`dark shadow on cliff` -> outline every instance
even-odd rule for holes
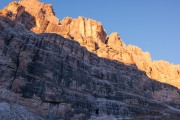
[[[106,65],[107,69],[109,69],[113,71],[111,68],[112,67],[119,70],[117,71],[120,72],[125,72],[126,74],[122,74],[122,75],[126,75],[127,74],[127,77],[129,74],[132,78],[128,79],[130,78],[125,79],[128,81],[122,81],[127,83],[129,87],[130,88],[125,88],[127,87],[124,83],[124,88],[122,85],[122,90],[129,90],[132,92],[134,92],[136,94],[144,92],[147,92],[147,97],[144,93],[145,97],[150,98],[148,91],[150,91],[153,93],[155,92],[153,91],[158,91],[166,89],[174,90],[178,90],[178,88],[172,85],[165,83],[160,82],[156,80],[149,78],[144,71],[138,69],[136,65],[134,64],[130,64],[128,65],[123,63],[116,60],[112,60],[105,58],[96,56],[98,55],[91,52],[90,52],[85,48],[87,47],[80,46],[80,45],[77,41],[69,39],[67,39],[62,36],[58,34],[52,33],[42,33],[37,35],[42,39],[51,40],[52,37],[53,39],[53,44],[54,44],[58,43],[58,39],[62,39],[66,40],[63,42],[67,42],[66,41],[70,43],[78,46],[78,48],[83,50],[87,54],[88,54],[89,59],[93,60],[88,64],[90,64],[96,67],[100,67],[104,68],[101,65],[101,59]],[[103,74],[99,73],[100,72],[104,71],[101,69],[102,71],[97,70],[97,72],[95,69],[94,73],[91,73],[93,77],[99,79],[99,80],[103,80],[104,78]],[[115,82],[114,86],[119,87],[117,83],[118,83],[118,80],[115,79],[117,79],[116,74],[113,74],[114,76],[110,82]],[[129,79],[138,80],[139,84],[143,84],[143,86],[139,86],[138,90],[135,86],[138,84],[134,84],[132,80]],[[137,77],[137,78],[134,76],[140,76],[139,78]],[[131,91],[131,90],[135,89],[135,91]],[[146,80],[141,80],[144,78]],[[60,49],[65,49],[63,48],[62,48]],[[107,80],[107,79],[108,78],[104,79]],[[180,90],[179,93],[180,95]],[[86,60],[85,62],[87,62]],[[133,78],[134,77],[136,78]]]
[[[121,90],[130,91],[131,91],[133,93],[142,95],[146,97],[151,98],[151,92],[157,91],[165,89],[177,90],[177,87],[164,83],[162,83],[156,80],[154,80],[148,77],[145,72],[138,69],[135,64],[127,65],[121,62],[114,60],[110,60],[106,58],[101,58],[99,57],[95,54],[90,52],[84,47],[80,46],[80,45],[77,41],[63,38],[63,37],[58,34],[52,33],[44,33],[40,34],[37,34],[37,38],[38,37],[42,40],[45,38],[47,40],[46,36],[50,40],[48,41],[55,45],[54,47],[56,47],[55,49],[57,49],[57,47],[56,44],[59,43],[59,39],[64,39],[64,42],[68,42],[77,46],[78,46],[79,50],[82,49],[86,53],[88,54],[87,58],[89,58],[92,60],[91,63],[87,63],[89,64],[97,67],[101,67],[99,64],[101,59],[102,60],[103,60],[107,66],[106,65],[107,69],[109,65],[112,67],[116,68],[114,69],[119,69],[119,71],[124,71],[127,73],[127,77],[128,75],[135,77],[135,78],[126,79],[128,80],[122,82],[127,82],[127,85],[124,84],[124,86],[120,86],[117,84],[116,83],[118,83],[117,77],[115,73],[113,73],[114,75],[111,79],[113,80],[109,82],[114,82],[115,84],[113,85],[116,87],[122,87]],[[29,30],[35,26],[35,22],[34,17],[29,14],[30,13],[24,12],[21,17],[19,17],[16,21],[12,21],[10,18],[6,17],[7,18],[1,17],[0,16],[0,20],[1,20],[11,27],[13,28],[17,25],[19,26],[23,25],[27,30]],[[102,73],[97,73],[102,71],[95,70],[95,72],[93,73],[89,73],[95,78],[102,80],[104,79]],[[134,81],[129,79],[137,79],[136,80],[144,85],[140,86],[139,86],[133,82]],[[37,53],[33,59],[34,64],[36,64],[36,62],[38,59],[38,51]],[[39,47],[43,49],[42,46],[43,48],[42,43],[44,41],[40,41],[41,43],[37,43]],[[0,23],[0,31],[2,31],[7,28],[4,28]],[[34,23],[34,24],[30,24],[25,21],[28,21],[29,19],[33,21],[30,22]],[[135,76],[139,76],[144,78],[147,80],[143,80],[141,81],[142,78],[139,78]],[[12,39],[14,38],[9,38],[5,40],[7,42],[6,43]],[[65,48],[58,48],[63,50]],[[21,21],[21,24],[19,24],[19,21]],[[133,86],[138,86],[138,88],[137,88]],[[53,38],[53,40],[50,39]],[[6,44],[7,45],[10,43]],[[35,74],[37,73],[32,73]],[[135,89],[132,91],[131,90]],[[146,93],[147,91],[147,95]]]
[[[1,16],[2,13],[1,12],[0,10],[0,21],[1,20],[7,24],[11,27],[15,27],[17,24],[21,25],[29,31],[33,28],[36,24],[35,18],[29,13],[25,11],[20,15],[18,16],[14,16],[12,12],[10,11],[6,13],[5,13],[2,15],[7,16],[5,17]],[[14,19],[16,20],[13,20]]]
[[[84,113],[90,115],[90,113],[95,112],[99,103],[98,103],[98,99],[102,99],[119,101],[130,105],[130,109],[133,106],[140,106],[146,109],[160,107],[165,108],[165,106],[159,102],[155,102],[150,100],[157,100],[153,97],[156,92],[164,90],[167,91],[177,91],[180,95],[180,91],[174,86],[151,79],[147,76],[145,72],[138,69],[134,64],[130,65],[126,65],[123,63],[117,61],[99,57],[95,54],[90,52],[84,47],[81,46],[77,41],[66,39],[57,34],[51,33],[46,33],[38,34],[34,33],[16,34],[8,32],[12,34],[12,37],[6,36],[6,27],[0,23],[0,35],[1,37],[0,42],[4,44],[1,57],[9,57],[14,65],[12,77],[13,79],[8,80],[11,91],[19,93],[25,98],[32,98],[39,97],[44,102],[52,103],[52,105],[58,105],[64,102],[71,104],[74,108],[78,108],[77,113]],[[16,23],[12,21],[13,25],[11,25],[11,21],[1,17],[0,20],[3,20],[12,31]],[[67,111],[67,119],[72,118],[72,113]],[[106,114],[118,114],[111,111]],[[139,102],[130,101],[135,98]],[[180,105],[175,104],[171,106],[180,107]],[[4,75],[0,74],[0,81]],[[163,98],[168,100],[168,95]],[[170,100],[171,104],[176,101]],[[113,106],[113,109],[118,108],[117,106]],[[13,46],[17,40],[16,47]],[[161,115],[158,111],[156,114]],[[142,112],[138,111],[138,115]],[[97,103],[93,103],[95,100]]]

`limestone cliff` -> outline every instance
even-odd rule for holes
[[[141,70],[146,72],[149,77],[158,81],[167,83],[175,86],[180,88],[180,72],[179,74],[180,69],[174,65],[167,62],[161,61],[152,61],[151,58],[150,53],[144,52],[138,47],[130,45],[126,46],[121,39],[118,33],[113,33],[108,37],[106,32],[103,28],[101,23],[91,19],[87,19],[82,17],[79,17],[76,19],[68,17],[65,18],[61,21],[56,17],[51,5],[47,5],[36,0],[23,0],[19,2],[13,2],[4,9],[2,13],[6,16],[13,20],[16,20],[21,23],[24,24],[27,29],[31,29],[33,32],[40,33],[45,32],[52,33],[56,33],[65,37],[71,39],[75,40],[79,42],[81,46],[85,46],[89,51],[94,53],[101,57],[119,61],[128,64],[134,64]],[[163,68],[163,66],[167,66],[169,70]]]
[[[68,17],[60,21],[56,17],[51,5],[47,5],[36,0],[23,0],[19,2],[12,2],[0,12],[0,109],[0,118],[8,120],[12,118],[31,119],[55,119],[76,120],[110,119],[149,120],[153,119],[162,120],[167,120],[171,119],[178,120],[180,115],[180,90],[175,87],[180,87],[179,83],[180,77],[180,66],[174,65],[164,61],[156,61],[152,62],[149,52],[144,52],[138,47],[130,45],[126,46],[118,33],[113,33],[108,36],[101,23],[94,20],[88,19],[81,17],[75,19]],[[100,114],[96,114],[98,109]],[[14,109],[16,107],[21,110]]]

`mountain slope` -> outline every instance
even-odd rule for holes
[[[108,118],[139,119],[173,119],[178,120],[180,113],[180,92],[176,87],[151,79],[157,71],[158,78],[164,78],[163,75],[169,80],[164,82],[168,82],[179,78],[178,67],[165,62],[152,62],[149,53],[144,53],[140,48],[133,46],[126,46],[120,38],[118,34],[114,33],[107,37],[106,33],[101,24],[93,20],[80,17],[78,19],[66,18],[60,22],[54,15],[51,5],[46,5],[36,0],[23,0],[20,2],[12,2],[0,12],[0,100],[4,102],[8,102],[21,105],[31,112],[36,113],[39,118],[48,119],[102,119],[104,115]],[[164,64],[170,67],[166,72],[163,67]],[[97,110],[99,110],[99,115],[95,115]],[[168,71],[170,69],[172,73]]]

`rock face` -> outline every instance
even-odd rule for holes
[[[100,57],[102,57],[114,60],[128,64],[135,64],[140,70],[145,71],[148,76],[149,77],[158,81],[167,83],[175,86],[180,88],[180,67],[176,67],[176,65],[161,61],[157,62],[152,62],[151,58],[150,53],[144,52],[138,47],[130,45],[126,46],[120,38],[119,33],[112,33],[108,38],[106,32],[103,28],[101,23],[94,20],[88,19],[81,17],[75,19],[68,17],[65,18],[61,21],[56,17],[51,5],[47,5],[36,0],[23,0],[19,2],[13,2],[9,4],[6,8],[1,11],[1,15],[13,20],[17,21],[25,26],[25,28],[32,31],[36,33],[48,32],[49,33],[55,33],[61,35],[66,38],[75,40],[79,42],[81,46],[87,47],[87,50],[96,54]],[[165,68],[160,70],[161,66],[166,66],[167,64],[169,73]]]
[[[14,119],[19,120],[19,119],[23,120],[21,119],[26,120],[24,119],[30,120],[34,120],[39,119],[39,120],[43,119],[39,117],[28,111],[25,107],[15,104],[8,103],[4,102],[1,102],[0,105],[0,119],[3,120],[10,120]]]
[[[0,112],[0,117],[9,114],[13,117],[14,113],[24,117],[21,119],[57,119],[72,120],[114,119],[149,120],[153,119],[162,120],[167,120],[171,119],[178,120],[180,115],[180,94],[178,81],[180,77],[180,66],[176,66],[163,61],[152,62],[151,58],[149,53],[142,52],[140,48],[130,45],[126,46],[120,38],[119,33],[113,33],[107,37],[105,31],[100,23],[93,20],[81,17],[74,19],[68,17],[60,21],[55,17],[51,5],[46,5],[36,0],[23,0],[19,2],[12,2],[0,12]],[[16,112],[13,106],[21,110]],[[10,119],[8,116],[4,119]]]
[[[68,18],[68,17],[61,21],[61,28],[62,26],[65,30],[65,34],[70,36],[70,38],[77,40],[81,45],[86,46],[88,50],[93,51],[97,50],[100,47],[105,45],[106,37],[106,33],[104,29],[103,28],[101,23],[94,20],[88,19],[82,17],[78,17],[77,19]]]

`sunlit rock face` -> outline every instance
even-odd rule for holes
[[[145,71],[148,76],[153,79],[173,85],[180,88],[180,80],[179,82],[180,76],[180,67],[176,67],[176,65],[161,61],[157,62],[152,62],[151,58],[150,53],[142,51],[139,47],[131,45],[126,46],[121,39],[118,33],[113,33],[108,37],[106,32],[103,28],[101,23],[94,20],[85,18],[83,17],[79,17],[76,19],[68,17],[65,18],[61,21],[56,17],[52,7],[52,5],[42,3],[37,0],[23,0],[19,2],[12,2],[6,7],[2,10],[1,14],[12,20],[15,20],[24,25],[27,29],[32,31],[36,33],[48,32],[49,33],[56,33],[63,36],[63,37],[77,41],[81,44],[79,45],[86,47],[89,51],[94,53],[101,57],[119,61],[128,64],[135,64],[140,70]],[[163,66],[168,65],[168,74],[167,69],[163,69],[159,70]]]
[[[47,5],[36,0],[23,0],[19,2],[12,2],[0,12],[0,118],[8,120],[12,118],[35,119],[47,119],[82,120],[91,119],[126,119],[137,120],[141,119],[148,120],[154,119],[167,120],[171,119],[178,120],[180,115],[180,93],[179,89],[180,71],[180,66],[174,65],[164,61],[156,61],[152,62],[150,54],[141,50],[141,48],[131,45],[125,45],[119,34],[115,32],[108,36],[103,28],[101,23],[94,20],[81,17],[76,19],[67,17],[60,21],[56,17],[51,5]]]
[[[82,17],[79,17],[76,19],[71,18],[67,17],[68,18],[64,18],[61,22],[61,26],[65,28],[66,30],[62,32],[66,32],[65,34],[70,36],[70,38],[71,38],[78,41],[81,45],[86,46],[88,50],[92,51],[96,51],[98,48],[105,45],[106,37],[107,37],[106,34],[105,30],[103,28],[101,23],[91,19],[87,19]]]

